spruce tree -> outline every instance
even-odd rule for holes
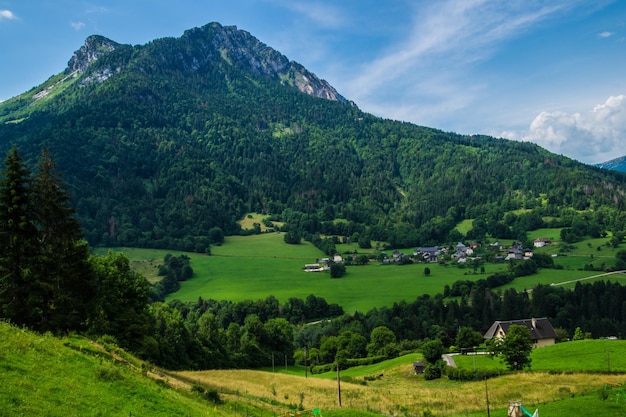
[[[43,312],[41,307],[47,291],[46,283],[39,281],[33,268],[34,261],[38,253],[38,232],[32,221],[33,217],[33,204],[31,175],[14,146],[9,152],[5,160],[5,168],[0,179],[0,308],[1,316],[15,324],[33,328],[41,319]]]
[[[78,330],[84,327],[91,311],[95,290],[95,276],[89,260],[90,252],[87,242],[83,240],[82,229],[75,215],[75,210],[70,206],[71,199],[60,174],[47,149],[43,149],[38,165],[38,170],[34,181],[35,221],[39,238],[39,251],[36,268],[40,280],[47,283],[49,290],[42,306],[44,314],[38,330],[60,333],[70,330]]]

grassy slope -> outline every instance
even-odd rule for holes
[[[186,380],[217,390],[227,402],[222,406],[215,406],[190,393],[189,388],[177,390],[150,379],[127,363],[114,362],[109,355],[93,346],[88,340],[77,337],[58,339],[48,335],[36,335],[0,322],[0,416],[186,416],[287,415],[300,404],[307,410],[320,407],[325,417],[346,417],[366,415],[366,411],[378,414],[419,416],[428,410],[437,416],[484,416],[486,407],[485,395],[488,390],[491,415],[505,415],[509,400],[521,400],[529,411],[539,408],[540,414],[561,417],[576,415],[582,410],[593,410],[593,416],[623,415],[626,410],[626,397],[616,402],[617,387],[609,389],[606,401],[599,396],[606,382],[626,383],[626,372],[626,341],[586,341],[566,343],[533,351],[533,371],[491,379],[486,382],[456,382],[445,379],[426,381],[412,372],[412,362],[422,358],[417,354],[411,354],[375,365],[343,371],[341,375],[355,381],[341,381],[342,407],[337,406],[337,384],[334,373],[306,378],[298,370],[290,369],[290,373],[244,370],[227,370],[177,373]],[[607,349],[611,352],[613,374],[598,374],[593,371],[604,369]],[[473,366],[470,357],[455,357],[464,367]],[[571,367],[587,373],[561,373]],[[180,381],[171,375],[168,382],[181,386]],[[375,377],[364,385],[355,382],[361,381],[367,376]],[[130,363],[137,364],[138,360],[125,356]],[[493,363],[489,358],[478,357]]]
[[[188,393],[175,390],[146,377],[139,371],[126,364],[115,363],[106,354],[91,347],[86,340],[74,337],[61,340],[48,335],[40,336],[0,322],[0,410],[0,416],[78,416],[82,417],[97,416],[192,416],[227,415],[223,413],[211,411],[211,406]]]
[[[600,341],[580,341],[539,349],[533,352],[533,371],[476,382],[456,382],[445,379],[428,381],[412,373],[412,362],[422,358],[417,354],[411,354],[375,365],[354,368],[341,372],[342,378],[348,377],[352,382],[342,381],[342,406],[389,415],[421,415],[429,409],[434,415],[451,416],[486,416],[486,391],[489,397],[491,415],[505,415],[509,401],[521,401],[530,412],[539,407],[540,414],[561,417],[576,415],[582,410],[593,410],[593,416],[606,416],[623,415],[626,410],[626,397],[616,404],[617,389],[608,390],[608,399],[602,400],[599,395],[606,382],[626,383],[626,361],[616,360],[614,370],[621,373],[604,374],[592,373],[604,367],[593,362],[607,357],[604,351],[609,345],[614,355],[626,357],[626,342]],[[237,395],[257,398],[260,402],[275,402],[274,412],[279,413],[287,408],[288,403],[298,403],[301,399],[305,408],[320,407],[326,416],[338,409],[336,374],[332,373],[305,377],[302,369],[277,367],[275,373],[245,370],[190,372],[181,373],[188,379]],[[503,367],[498,361],[478,355],[478,368],[498,366]],[[457,355],[462,367],[472,368],[472,357]],[[575,363],[579,363],[578,373],[562,373]],[[363,381],[367,377],[371,377],[366,386],[355,382]]]

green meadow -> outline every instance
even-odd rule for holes
[[[373,261],[364,266],[348,266],[343,278],[331,279],[328,273],[303,272],[304,264],[314,263],[325,255],[306,240],[298,245],[285,244],[283,234],[271,232],[248,236],[228,236],[223,245],[211,247],[212,255],[186,253],[192,260],[193,278],[181,284],[180,290],[168,296],[168,300],[195,301],[199,298],[238,301],[263,299],[271,295],[284,302],[291,297],[304,298],[311,294],[325,298],[330,303],[338,303],[348,312],[366,312],[373,308],[392,305],[396,302],[411,301],[421,295],[442,293],[445,285],[450,285],[459,280],[478,280],[507,269],[507,263],[486,263],[483,272],[461,265],[450,264],[446,266],[435,264],[386,265]],[[500,289],[514,288],[519,291],[530,289],[537,284],[565,286],[572,289],[577,281],[609,280],[626,284],[626,274],[605,275],[601,272],[585,270],[585,266],[592,265],[596,268],[614,264],[615,254],[619,248],[607,247],[608,238],[586,240],[570,246],[567,253],[560,252],[557,242],[535,251],[554,255],[554,263],[564,269],[544,269],[533,275],[516,279]],[[180,252],[163,250],[128,248],[119,248],[131,261],[131,266],[154,283],[158,280],[158,266],[167,252],[177,256]],[[339,244],[336,249],[344,256],[348,253],[370,253],[375,250],[360,250],[356,244]],[[551,237],[559,234],[554,228],[532,232],[539,237]],[[108,250],[99,248],[95,253],[104,254]],[[412,247],[400,251],[411,254]],[[430,269],[430,274],[425,274],[425,268]]]

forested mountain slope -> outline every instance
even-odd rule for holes
[[[599,164],[597,164],[598,167],[622,172],[626,172],[626,156],[623,156],[618,158]]]
[[[494,224],[501,222],[504,214],[512,209],[542,207],[548,215],[558,215],[562,209],[624,209],[625,174],[598,169],[553,154],[533,144],[510,141],[483,136],[465,136],[378,118],[363,112],[336,92],[330,85],[242,30],[213,23],[186,31],[180,38],[164,38],[139,46],[121,45],[102,37],[91,36],[69,62],[67,70],[19,97],[0,103],[0,151],[16,144],[25,159],[34,161],[43,146],[48,148],[73,191],[79,215],[90,244],[146,246],[201,250],[209,244],[209,230],[219,227],[227,234],[240,232],[236,222],[247,211],[270,213],[303,233],[359,234],[401,245],[418,245],[445,241],[459,220],[489,215]],[[339,217],[348,222],[331,223]]]

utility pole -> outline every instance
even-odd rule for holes
[[[485,376],[485,384],[486,398],[487,412],[487,416],[490,417],[489,401],[488,392],[487,382],[487,378]]]

